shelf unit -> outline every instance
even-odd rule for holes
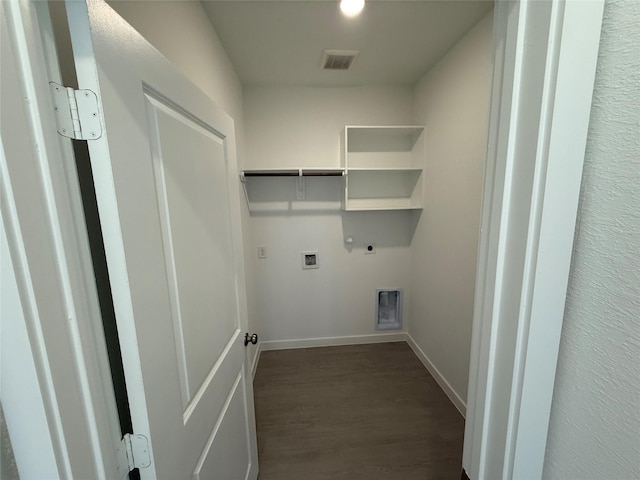
[[[423,169],[425,153],[423,126],[346,126],[344,133],[344,147],[343,164],[345,172],[343,207],[345,211],[401,210],[422,209],[423,189]]]

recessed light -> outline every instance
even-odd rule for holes
[[[365,0],[340,0],[340,8],[343,14],[348,17],[354,17],[360,14],[363,9],[365,4]]]

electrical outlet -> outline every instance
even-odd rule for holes
[[[365,254],[375,254],[376,252],[376,250],[375,245],[371,244],[367,244],[365,247]]]
[[[257,246],[258,254],[258,258],[262,259],[266,259],[267,257],[267,250],[265,246],[259,246],[258,248]]]

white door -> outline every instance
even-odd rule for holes
[[[141,469],[142,478],[239,480],[257,478],[257,455],[252,387],[245,360],[246,307],[238,183],[233,120],[183,76],[104,2],[91,0],[87,3],[69,0],[67,10],[80,89],[91,89],[99,96],[104,130],[99,139],[88,141],[120,340],[134,431],[149,438],[152,456],[152,466]]]

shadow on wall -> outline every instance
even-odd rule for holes
[[[366,244],[372,244],[378,247],[410,247],[422,211],[417,210],[356,212],[340,210],[343,192],[343,181],[341,177],[304,177],[304,199],[300,200],[296,199],[297,177],[264,177],[256,178],[248,177],[245,181],[246,198],[251,216],[258,217],[335,216],[340,216],[345,249],[349,251],[366,247]],[[345,240],[350,237],[354,240],[350,245]]]
[[[347,250],[367,247],[364,241],[379,247],[389,247],[410,246],[419,220],[422,212],[418,210],[400,210],[396,211],[354,212],[340,212],[342,219],[342,227],[345,239],[349,237],[353,238],[353,244],[344,243]]]
[[[325,214],[338,213],[341,205],[342,185],[342,177],[304,177],[304,199],[298,200],[296,196],[298,181],[298,177],[268,177],[252,178],[245,178],[245,190],[251,216],[271,216],[294,215]]]

